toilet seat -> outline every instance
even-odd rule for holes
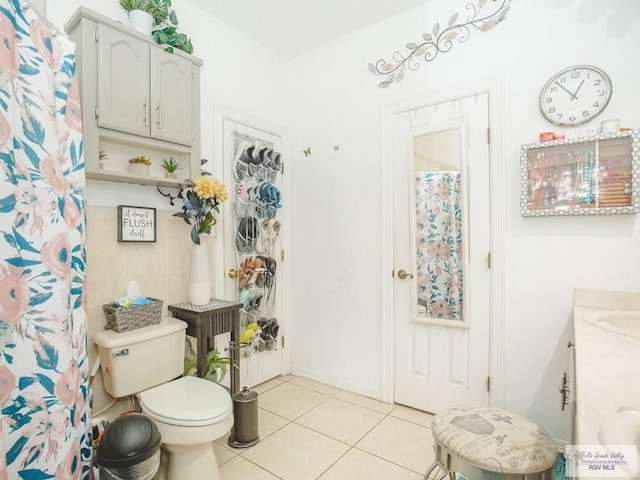
[[[230,395],[226,389],[217,383],[195,377],[186,376],[139,393],[139,400],[146,414],[153,419],[172,425],[185,426],[204,426],[214,424],[232,414],[232,404]]]

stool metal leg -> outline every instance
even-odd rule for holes
[[[426,473],[423,478],[423,480],[429,480],[429,478],[431,474],[437,467],[437,462],[434,461],[434,462],[430,467]]]
[[[430,477],[433,472],[439,467],[438,463],[434,461],[434,462],[430,467],[426,473],[423,478],[423,480],[431,480]],[[444,480],[448,475],[450,478],[450,480],[455,480],[455,474],[452,472],[446,472],[442,471],[444,472],[439,476],[435,476],[433,480]]]

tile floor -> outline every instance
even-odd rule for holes
[[[387,404],[296,376],[286,376],[271,380],[254,388],[259,394],[259,426],[260,442],[247,449],[234,449],[228,446],[226,437],[217,440],[214,445],[223,480],[421,480],[433,460],[433,437],[430,429],[431,415],[404,406]]]

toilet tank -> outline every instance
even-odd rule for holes
[[[188,325],[183,321],[170,317],[163,317],[159,324],[119,333],[112,330],[104,330],[95,334],[93,340],[97,345],[102,368],[104,387],[109,394],[116,398],[128,396],[167,382],[183,374],[186,329]]]

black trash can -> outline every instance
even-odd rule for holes
[[[150,480],[159,478],[161,436],[153,420],[140,413],[131,413],[119,417],[106,427],[97,450],[96,463],[99,469],[100,480]]]

